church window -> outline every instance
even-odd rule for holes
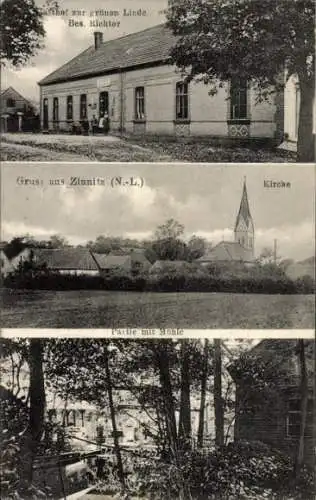
[[[252,248],[253,244],[253,240],[250,236],[249,241],[249,247]]]
[[[245,238],[243,237],[241,237],[241,245],[244,246],[245,242]]]
[[[72,120],[73,118],[73,96],[69,95],[71,96],[67,96],[67,120]]]
[[[247,81],[244,79],[238,79],[240,78],[231,80],[230,97],[230,117],[233,121],[234,119],[241,120],[247,118]]]
[[[176,119],[182,120],[187,119],[189,118],[189,114],[188,91],[188,83],[184,82],[178,82],[176,85]]]

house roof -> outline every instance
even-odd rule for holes
[[[152,63],[153,64],[163,62],[169,58],[170,50],[175,43],[175,37],[165,24],[162,24],[145,30],[105,42],[97,49],[93,45],[41,80],[38,85],[43,85],[75,79],[85,78],[91,76],[117,72],[123,69],[127,69]]]
[[[229,242],[221,241],[206,254],[198,259],[196,260],[199,262],[204,262],[227,261],[241,261],[245,262],[253,260],[251,256],[251,252],[247,249],[243,247],[240,243],[236,242]]]
[[[67,248],[53,249],[34,249],[34,256],[37,262],[42,265],[46,264],[48,268],[59,270],[98,270],[96,263],[88,249],[82,248]]]
[[[131,257],[128,255],[115,255],[97,254],[93,253],[94,257],[100,269],[112,269],[120,267],[124,267],[126,264],[130,266],[131,266]]]

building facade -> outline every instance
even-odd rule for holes
[[[42,130],[57,131],[71,131],[75,124],[96,122],[107,113],[110,123],[110,131],[122,131],[139,135],[145,134],[153,134],[183,136],[209,136],[221,138],[244,139],[276,139],[279,133],[279,128],[276,119],[278,112],[278,101],[255,104],[257,95],[250,82],[242,81],[229,82],[221,88],[215,96],[211,97],[207,86],[202,83],[187,82],[176,67],[170,64],[170,51],[176,40],[173,34],[163,24],[140,32],[103,43],[103,34],[99,32],[94,33],[94,45],[40,81],[41,123]]]
[[[9,87],[3,91],[0,95],[1,130],[1,132],[18,132],[36,130],[38,127],[38,119],[36,107],[12,87]]]

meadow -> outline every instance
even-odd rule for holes
[[[207,328],[232,329],[314,329],[315,304],[313,295],[244,294],[232,293],[183,293],[131,292],[95,290],[57,291],[2,289],[2,300],[1,322],[3,328],[138,328],[170,328],[203,329]]]

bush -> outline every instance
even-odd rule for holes
[[[177,498],[181,482],[186,482],[190,487],[191,495],[194,500],[219,499],[232,500],[283,499],[308,500],[313,498],[314,487],[312,474],[305,469],[297,481],[293,481],[293,471],[294,465],[291,459],[262,443],[235,442],[221,449],[214,450],[206,454],[198,451],[185,455],[176,468],[175,464],[161,462],[145,464],[139,479],[142,489],[151,494],[151,498],[155,499],[166,498]]]

